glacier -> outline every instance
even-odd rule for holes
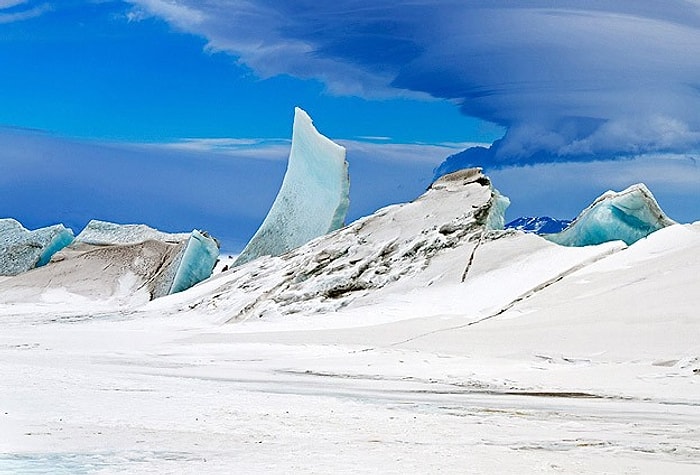
[[[73,231],[60,224],[31,231],[23,227],[17,220],[10,218],[0,219],[0,275],[11,276],[22,273],[34,268],[46,265],[54,254],[70,244],[74,238]]]
[[[317,237],[324,235],[343,226],[349,203],[349,179],[345,148],[335,143],[321,134],[314,128],[312,118],[298,106],[295,110],[292,143],[286,172],[278,194],[269,212],[258,230],[235,261],[233,266],[238,266],[265,255],[277,256],[302,245]]]
[[[547,239],[555,243],[566,246],[589,246],[619,239],[629,245],[647,236],[653,232],[676,223],[667,216],[660,207],[652,194],[644,184],[635,184],[620,192],[609,191],[603,194],[577,216],[570,225],[559,233],[542,235]]]

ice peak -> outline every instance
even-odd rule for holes
[[[349,203],[349,186],[348,165],[345,159],[345,148],[337,144],[317,131],[310,116],[298,106],[295,111],[292,142],[286,174],[277,196],[268,214],[259,229],[239,256],[234,265],[241,265],[263,255],[279,255],[304,244],[313,239],[343,226]]]

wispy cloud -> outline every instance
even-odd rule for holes
[[[624,0],[620,1],[522,0],[459,1],[441,0],[398,2],[391,0],[338,0],[333,2],[252,0],[236,2],[217,0],[198,1],[130,0],[140,11],[162,17],[176,27],[207,37],[210,48],[230,52],[262,76],[284,74],[321,79],[335,92],[371,95],[416,93],[453,100],[464,113],[503,125],[509,130],[487,158],[501,165],[575,159],[590,160],[613,155],[688,151],[700,148],[700,41],[700,8],[697,1]]]
[[[40,3],[36,4],[27,0],[0,0],[0,24],[4,24],[26,20],[37,17],[53,9],[49,3]]]

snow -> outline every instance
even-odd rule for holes
[[[630,187],[619,193],[608,191],[597,199],[576,218],[569,226],[559,233],[545,236],[546,238],[561,245],[570,246],[582,246],[593,245],[613,240],[621,240],[629,244],[633,243],[664,227],[676,223],[666,216],[649,190],[642,183]]]
[[[73,241],[73,232],[62,225],[56,225],[31,231],[23,227],[18,221],[9,218],[0,220],[0,275],[17,275],[33,268],[45,265],[53,255]]]
[[[583,247],[565,247],[523,232],[489,230],[487,216],[502,206],[488,179],[475,169],[444,177],[412,203],[392,206],[280,256],[262,258],[211,277],[186,291],[126,308],[116,301],[81,300],[56,288],[28,307],[18,305],[21,289],[10,284],[52,268],[60,262],[0,282],[0,472],[103,473],[232,473],[288,472],[305,473],[697,473],[700,468],[700,327],[697,271],[700,266],[700,223],[667,226],[628,246],[619,241]],[[92,281],[105,263],[87,259],[93,266]],[[123,289],[134,289],[126,278]]]
[[[263,223],[237,259],[235,265],[240,265],[264,255],[276,256],[302,245],[313,239],[343,226],[349,203],[349,186],[348,165],[345,159],[345,148],[336,144],[315,129],[311,119],[306,112],[299,108],[295,108],[292,144],[287,169],[279,192]]]

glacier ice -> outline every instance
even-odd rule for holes
[[[666,216],[649,190],[642,184],[636,184],[620,192],[609,191],[600,196],[587,208],[567,227],[559,233],[544,235],[546,239],[564,246],[581,246],[594,245],[613,240],[621,240],[629,245],[662,228],[677,223]]]
[[[219,248],[216,242],[210,237],[195,229],[191,234],[183,251],[177,265],[177,270],[170,289],[168,293],[172,294],[185,290],[203,280],[210,277],[219,255]]]
[[[492,189],[493,199],[493,204],[487,216],[486,224],[486,228],[490,230],[503,230],[505,226],[505,214],[506,210],[510,204],[510,199],[499,192],[495,189]]]
[[[314,127],[311,119],[307,113],[299,108],[295,108],[292,143],[286,172],[279,192],[268,214],[260,227],[234,263],[234,265],[241,265],[263,255],[279,255],[304,244],[313,239],[343,226],[349,203],[349,186],[348,165],[345,159],[346,149],[319,133]]]
[[[71,243],[74,238],[73,231],[60,224],[31,231],[26,229],[16,220],[9,218],[0,220],[0,275],[10,276],[19,274],[40,266],[47,264],[53,255]]]
[[[150,240],[169,242],[179,242],[190,237],[189,233],[165,233],[142,224],[120,224],[98,220],[91,220],[75,239],[77,243],[81,243],[95,245],[106,245],[133,244]]]

